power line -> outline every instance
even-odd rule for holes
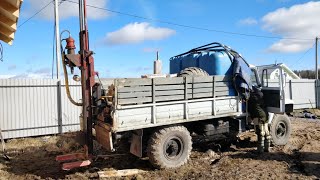
[[[0,43],[0,61],[4,62],[3,61],[3,47],[1,41]]]
[[[34,14],[31,16],[26,20],[17,27],[20,27],[36,16],[38,14],[41,12],[53,2],[53,0],[51,1],[39,10]]]
[[[87,4],[88,7],[91,7],[97,9],[103,10],[114,13],[132,17],[147,20],[162,23],[177,26],[192,29],[194,29],[206,31],[221,33],[235,35],[251,37],[263,38],[274,39],[282,39],[299,40],[308,41],[313,39],[302,38],[290,37],[284,37],[272,36],[268,36],[252,34],[241,33],[228,31],[213,29],[211,29],[200,27],[188,25],[180,24],[168,21],[157,19],[144,17],[139,15],[122,12],[104,8],[91,5]],[[64,0],[67,2],[78,4],[79,3],[74,1],[68,0]]]
[[[314,48],[315,44],[316,43],[314,43],[311,48],[310,48],[306,51],[305,51],[301,57],[296,61],[297,63],[300,62],[303,58],[310,50]]]

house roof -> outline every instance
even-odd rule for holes
[[[12,44],[14,39],[15,33],[17,29],[17,24],[20,13],[20,8],[23,0],[0,0],[0,40],[9,44],[10,45]]]

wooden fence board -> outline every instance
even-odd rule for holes
[[[171,95],[184,95],[184,90],[172,90],[174,91],[170,90],[172,91],[168,90],[170,91],[155,91],[155,96]]]
[[[151,91],[151,86],[133,86],[129,87],[118,87],[118,93],[129,92],[136,92],[147,91]]]
[[[152,96],[152,92],[150,91],[146,91],[148,92],[135,92],[123,93],[119,93],[118,96],[119,99],[129,98],[140,97],[147,97]]]
[[[118,80],[118,85],[121,86],[133,86],[140,85],[138,86],[147,85],[151,85],[151,81],[152,81],[151,79],[143,78],[129,78],[127,79],[116,79],[117,82]]]
[[[177,77],[173,78],[155,78],[154,81],[155,85],[162,85],[175,84],[173,85],[178,84],[183,84],[184,82],[184,81],[183,77]]]
[[[155,98],[157,102],[161,101],[165,101],[180,100],[184,100],[184,95],[173,95],[169,96],[159,96],[155,97]]]
[[[155,86],[155,90],[157,91],[162,90],[184,90],[185,85],[183,84],[179,85],[167,85],[159,86]],[[188,84],[187,87],[190,88],[193,86],[190,84]]]
[[[194,77],[193,79],[193,83],[212,83],[213,81],[213,77],[211,76],[197,76],[199,77]]]
[[[212,88],[213,87],[213,83],[212,82],[210,83],[203,83],[193,84],[193,88],[201,88],[208,87]]]
[[[146,103],[148,103],[152,102],[152,98],[150,97],[146,97],[142,98],[138,98],[122,99],[118,99],[118,101],[119,105],[130,104]]]
[[[193,93],[202,93],[211,92],[211,94],[213,89],[211,88],[199,88],[197,89],[193,89]]]

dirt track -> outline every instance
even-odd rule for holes
[[[171,170],[156,170],[152,168],[147,159],[139,159],[129,154],[123,154],[120,150],[120,155],[96,160],[93,166],[87,168],[83,168],[67,172],[60,170],[60,165],[55,160],[55,156],[64,153],[73,152],[78,150],[80,146],[72,139],[68,135],[47,137],[17,139],[9,140],[7,145],[11,161],[9,162],[0,159],[0,179],[56,179],[60,178],[75,179],[86,179],[90,178],[97,179],[98,177],[97,171],[103,170],[135,168],[146,170],[147,173],[137,175],[127,178],[132,179],[311,179],[320,178],[320,120],[312,120],[296,119],[292,118],[293,131],[290,143],[283,147],[273,147],[271,152],[260,155],[256,154],[254,150],[255,142],[255,135],[252,133],[248,133],[242,136],[237,144],[228,147],[221,152],[212,152],[219,146],[212,144],[196,144],[192,153],[191,158],[187,165],[177,169]]]

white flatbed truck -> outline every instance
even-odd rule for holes
[[[95,122],[96,139],[104,148],[110,151],[114,151],[114,144],[117,138],[125,133],[130,134],[131,140],[130,152],[136,156],[141,157],[147,154],[151,163],[158,168],[173,168],[178,167],[186,163],[189,158],[192,147],[192,139],[190,134],[193,133],[207,137],[223,134],[227,136],[233,131],[240,133],[248,130],[250,123],[250,117],[247,116],[244,103],[241,102],[237,94],[232,94],[233,84],[231,76],[193,76],[146,79],[148,78],[115,79],[113,85],[109,87],[109,90],[103,92],[99,84],[93,88],[93,92],[94,102],[97,102],[94,114],[97,120]],[[285,106],[284,100],[285,96],[284,91],[284,78],[280,72],[278,86],[272,85],[272,87],[268,87],[268,77],[262,76],[263,83],[260,85],[260,77],[255,68],[252,68],[253,74],[258,86],[262,86],[262,90],[269,111],[270,127],[273,142],[277,145],[283,145],[287,143],[291,132],[291,127],[289,118],[284,114]],[[269,68],[278,68],[276,65]],[[278,113],[276,116],[272,113]],[[268,71],[267,69],[261,72]]]

